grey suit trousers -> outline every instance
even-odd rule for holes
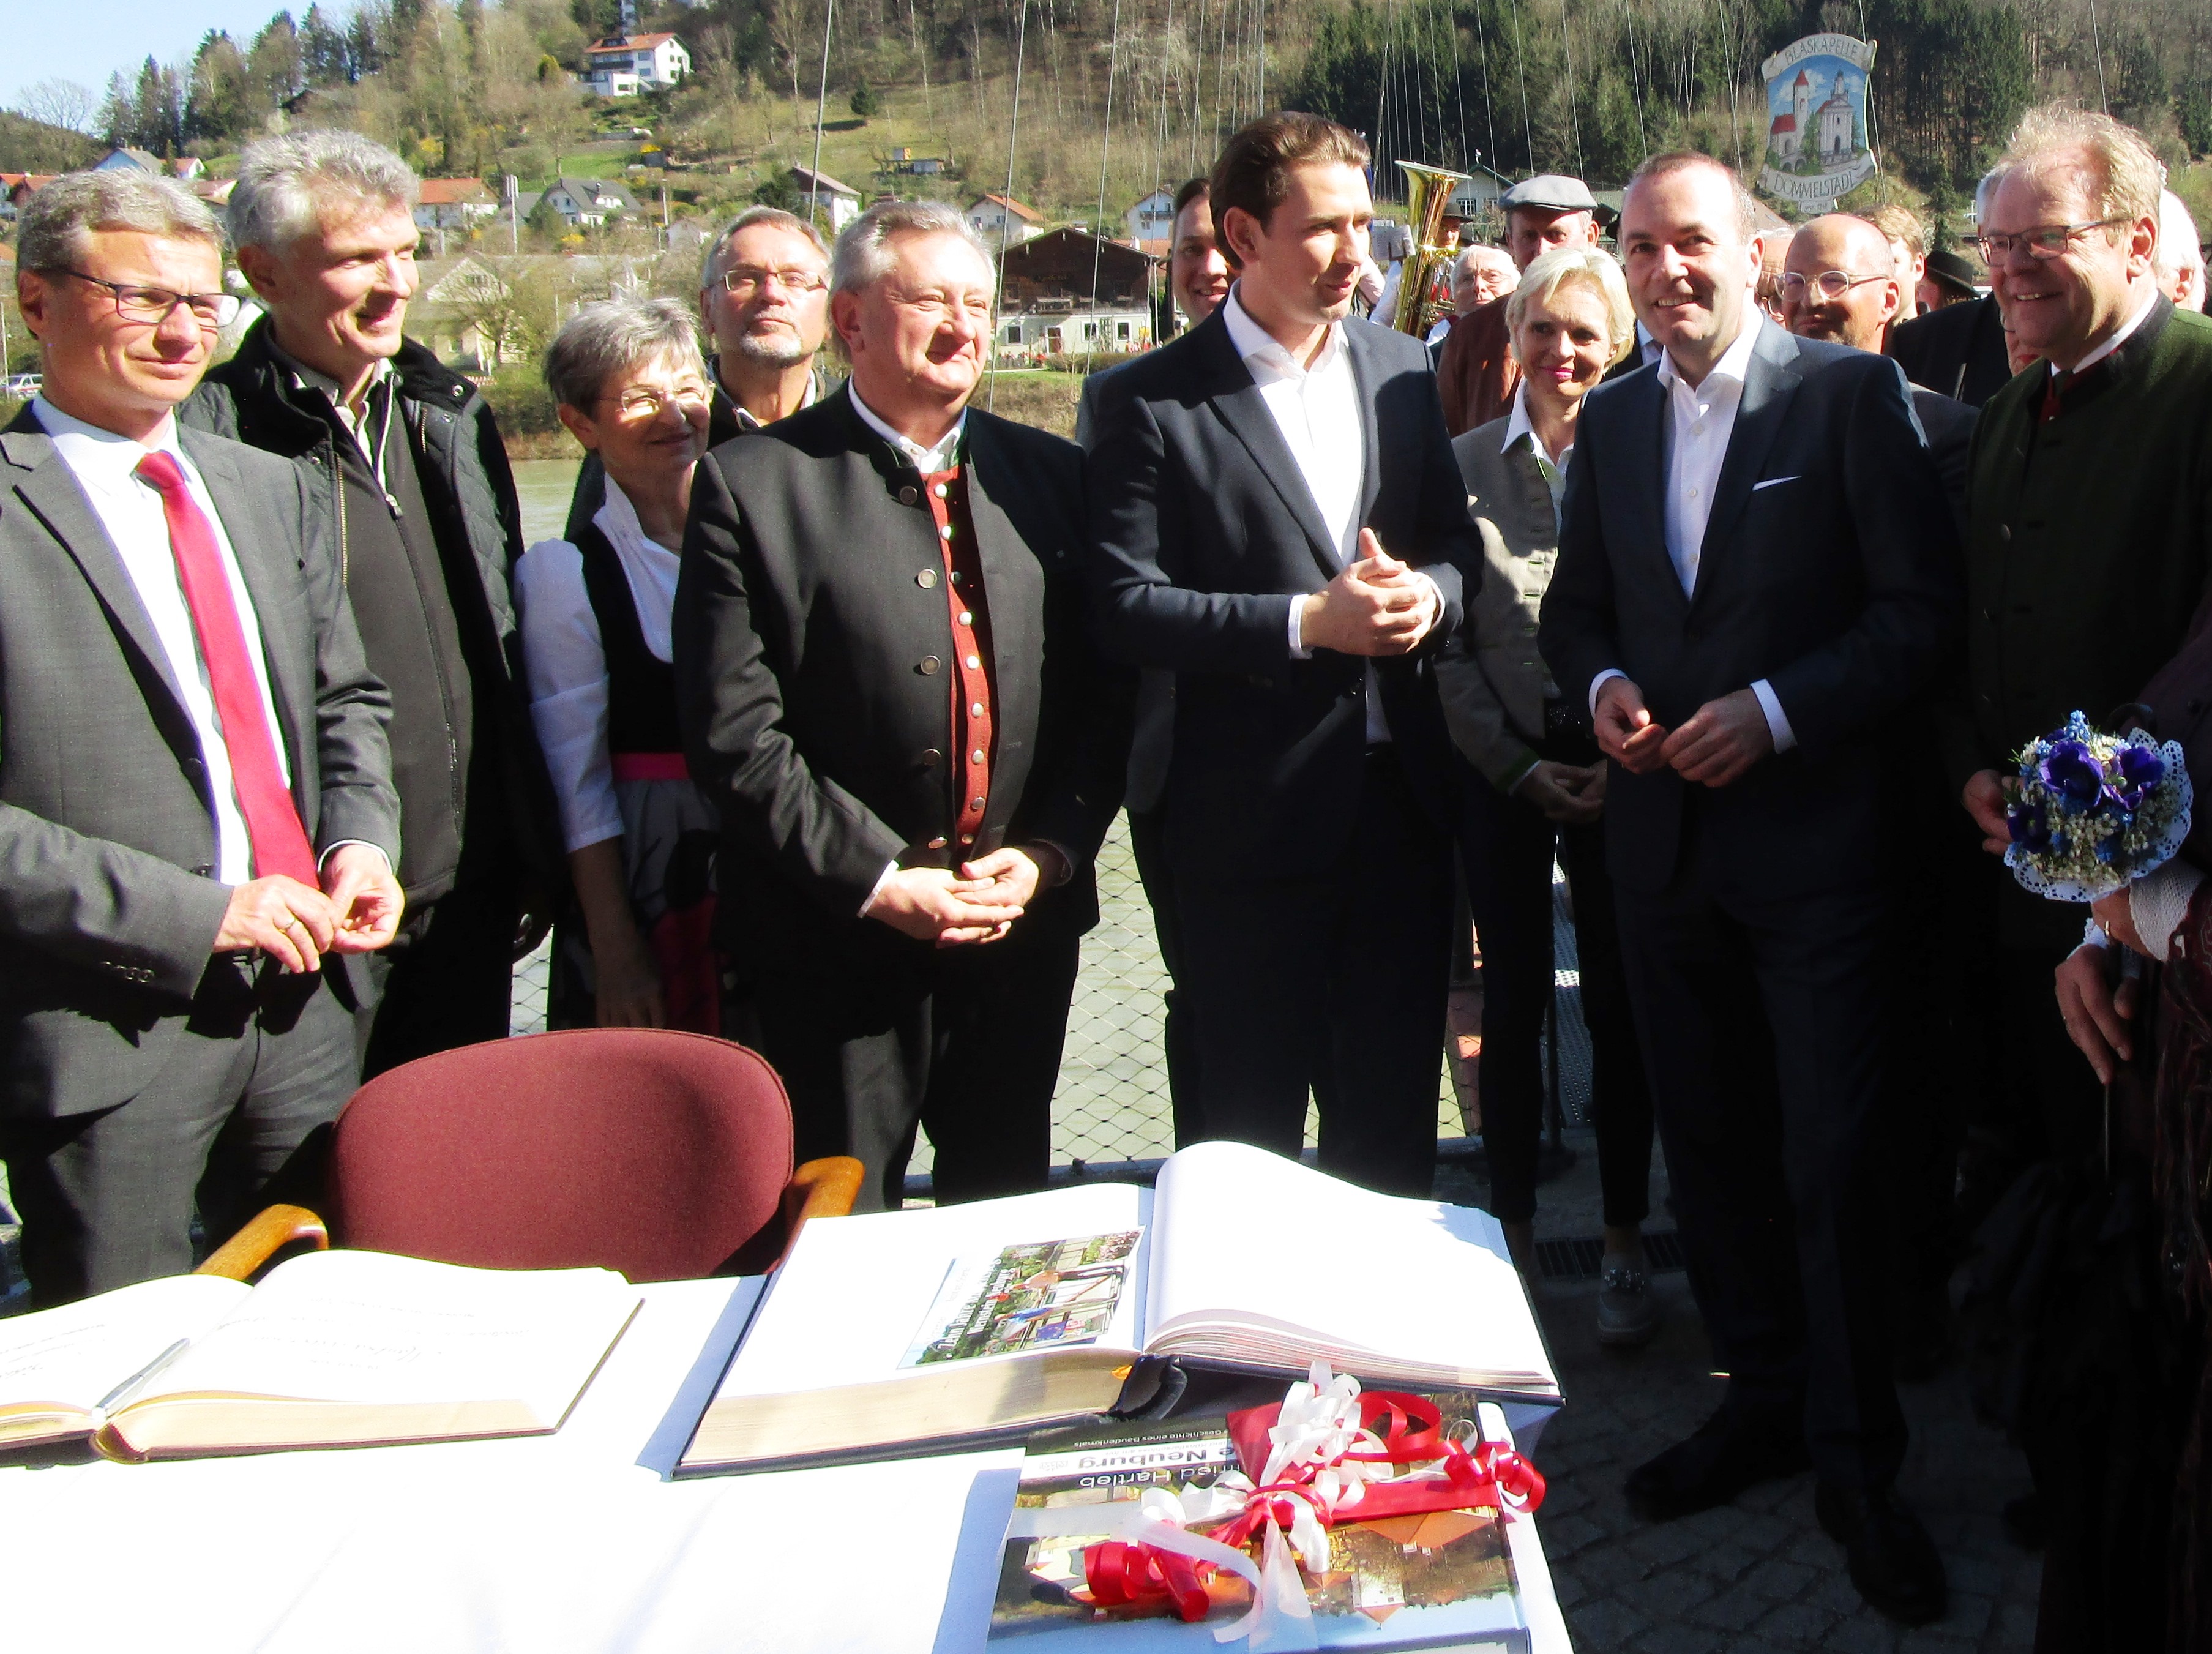
[[[179,1038],[152,1085],[121,1106],[56,1118],[0,1120],[0,1158],[7,1165],[12,1201],[23,1221],[22,1260],[36,1308],[47,1308],[151,1278],[189,1272],[194,1262],[189,1229],[196,1204],[210,1244],[219,1244],[257,1211],[269,1186],[315,1128],[333,1120],[354,1090],[356,1072],[351,1018],[318,975],[287,977],[269,962],[251,966],[234,955],[213,959]]]

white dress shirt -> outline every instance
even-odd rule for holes
[[[1330,549],[1340,569],[1357,559],[1360,527],[1359,509],[1366,458],[1358,388],[1340,322],[1332,324],[1311,367],[1303,365],[1242,307],[1238,287],[1233,287],[1223,307],[1225,327],[1289,450],[1330,539]],[[1365,669],[1366,739],[1371,744],[1391,740],[1372,662]],[[1305,597],[1300,596],[1290,606],[1287,642],[1291,659],[1310,658],[1301,637]],[[1442,597],[1426,575],[1418,574],[1435,613]]]
[[[175,562],[161,494],[134,473],[149,453],[165,452],[177,463],[192,498],[211,528],[243,634],[280,775],[289,785],[289,759],[273,703],[255,608],[222,521],[198,471],[179,443],[173,418],[167,418],[144,445],[86,423],[58,410],[41,397],[33,402],[33,411],[82,490],[112,542],[149,617],[200,746],[213,808],[216,853],[212,876],[223,885],[240,885],[253,877],[251,839],[240,804],[211,685]]]
[[[848,393],[854,408],[866,424],[892,444],[900,454],[925,475],[951,470],[956,461],[960,439],[963,433],[966,410],[964,406],[946,434],[934,446],[925,448],[894,429],[868,407],[848,382]]]
[[[1565,474],[1574,452],[1571,442],[1555,457],[1548,452],[1535,430],[1526,408],[1526,379],[1516,385],[1510,406],[1507,429],[1501,445],[1500,453],[1510,453],[1517,442],[1525,439],[1551,493],[1557,520],[1563,497]]]
[[[1701,381],[1693,386],[1680,374],[1670,355],[1662,353],[1656,375],[1668,399],[1670,426],[1664,482],[1663,530],[1667,552],[1686,595],[1694,593],[1716,490],[1732,435],[1759,331],[1772,324],[1753,309],[1745,326]],[[1749,685],[1766,718],[1775,752],[1787,751],[1796,742],[1785,713],[1767,680],[1759,679]],[[1607,679],[1626,675],[1616,668],[1599,673],[1590,685],[1590,706],[1594,717],[1599,690]]]
[[[554,786],[568,852],[623,836],[623,825],[612,774],[608,734],[609,683],[602,634],[585,584],[582,552],[570,542],[555,538],[532,546],[517,562],[514,582],[530,692],[532,717]],[[680,561],[678,552],[647,538],[628,497],[609,477],[605,502],[592,520],[613,548],[627,581],[646,648],[659,660],[672,660],[671,622]]]

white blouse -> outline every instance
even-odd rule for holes
[[[514,584],[533,720],[559,803],[566,848],[570,852],[621,836],[623,827],[612,776],[608,743],[608,675],[599,627],[584,585],[582,553],[570,542],[554,538],[530,547],[517,563]],[[634,508],[611,478],[607,479],[605,502],[592,520],[613,547],[626,577],[646,646],[657,660],[671,660],[672,606],[680,565],[679,555],[645,536]]]

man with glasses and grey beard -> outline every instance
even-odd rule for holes
[[[741,212],[708,246],[702,269],[698,307],[715,351],[707,360],[713,394],[708,437],[709,448],[787,417],[818,400],[825,387],[817,363],[829,329],[829,252],[818,231],[804,218],[764,204]],[[582,464],[570,507],[568,538],[592,520],[604,502],[604,477],[596,454]]]

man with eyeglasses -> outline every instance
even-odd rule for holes
[[[819,231],[805,218],[763,204],[740,213],[707,248],[698,305],[714,351],[707,358],[713,393],[708,438],[710,449],[742,434],[757,431],[812,404],[824,392],[818,362],[829,330],[829,253]],[[590,521],[605,501],[604,477],[597,455],[586,456],[569,506],[568,536]]]
[[[1881,355],[1891,324],[1907,300],[1891,245],[1880,228],[1868,219],[1832,213],[1802,225],[1791,239],[1780,281],[1783,325],[1792,333]],[[1911,395],[1960,531],[1963,535],[1967,452],[1975,424],[1975,410],[1948,396],[1914,384]]]
[[[2012,377],[2007,325],[1995,295],[1977,295],[1970,261],[1947,252],[1929,255],[1929,272],[1939,283],[1966,281],[1959,300],[1929,309],[1893,329],[1887,350],[1914,383],[1927,386],[1978,409]],[[1974,212],[1977,223],[1987,216],[1998,176],[1995,172],[1983,177],[1976,189]]]
[[[0,1153],[23,1225],[22,1260],[39,1308],[191,1268],[194,1205],[216,1243],[253,1213],[272,1177],[353,1091],[356,1067],[349,1015],[333,994],[338,959],[384,947],[401,919],[398,802],[390,783],[386,690],[369,671],[310,481],[288,462],[178,425],[173,410],[197,384],[237,302],[222,292],[222,231],[207,207],[173,182],[143,173],[72,173],[46,187],[22,213],[16,298],[42,352],[43,392],[0,437]]]
[[[353,972],[364,1078],[424,1055],[505,1037],[510,1028],[513,961],[540,938],[566,885],[554,801],[520,681],[509,571],[520,550],[520,511],[501,436],[483,394],[403,332],[417,285],[415,173],[391,151],[350,132],[307,131],[249,145],[227,211],[238,263],[267,312],[180,413],[185,421],[307,466],[372,668],[391,687],[392,767],[405,829],[399,875],[409,893],[410,917],[392,949]]]
[[[2059,1013],[2047,984],[2082,940],[2081,910],[2021,891],[1996,860],[2008,844],[2005,778],[2021,745],[2081,710],[2100,724],[2133,701],[2183,640],[2212,569],[2212,322],[2179,313],[2156,288],[2154,266],[2163,167],[2140,134],[2101,114],[2049,106],[2026,117],[2003,158],[1979,239],[1996,295],[2023,350],[2040,357],[1984,405],[1972,453],[1966,690],[1952,743],[1953,778],[1991,854],[1982,859],[1983,958],[2000,1027],[2001,1091],[2011,1110],[1968,1184],[1990,1200],[2025,1163],[2050,1155],[2086,1167],[2100,1156],[2104,1110],[2097,1078],[2069,1046],[2069,1024],[2086,1031],[2090,1010],[2078,1000]],[[2100,970],[2082,988],[2094,1001],[2106,994]]]

